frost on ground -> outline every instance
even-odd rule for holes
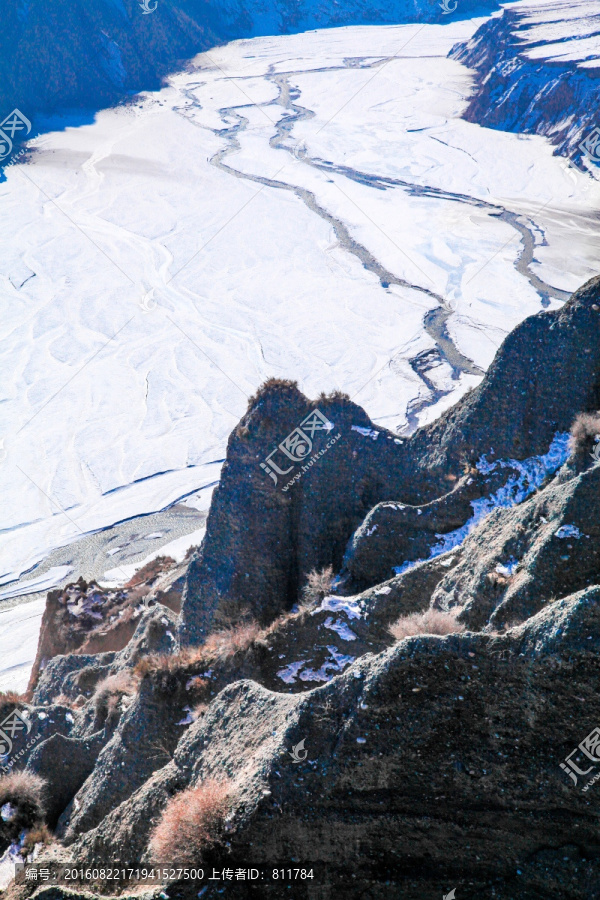
[[[431,550],[430,558],[436,557],[459,546],[480,522],[496,508],[509,508],[523,501],[542,485],[545,479],[556,472],[567,460],[571,451],[569,433],[557,433],[547,453],[521,461],[513,459],[488,462],[484,456],[476,464],[477,469],[484,474],[503,468],[517,469],[517,477],[511,474],[503,486],[490,496],[472,501],[473,516],[459,529],[444,535],[435,535],[441,539]],[[398,576],[424,560],[416,560],[403,563],[393,569]],[[568,536],[573,533],[567,530]]]
[[[578,198],[546,140],[487,130],[459,119],[471,87],[469,71],[445,57],[454,43],[471,35],[482,19],[437,26],[361,27],[238,42],[211,51],[159,92],[146,95],[130,106],[99,113],[94,123],[45,135],[31,163],[12,167],[0,189],[5,244],[0,265],[5,458],[1,467],[4,540],[0,558],[1,579],[8,583],[57,547],[125,518],[160,509],[216,480],[230,431],[245,410],[247,396],[269,375],[295,378],[308,396],[335,388],[347,391],[381,425],[401,429],[438,414],[478,380],[506,333],[544,303],[557,304],[590,274],[593,261],[571,241],[575,228],[596,229],[597,187]],[[441,307],[447,311],[447,354],[425,317]],[[569,248],[569,284],[552,285],[553,265]],[[537,281],[522,261],[535,250]]]

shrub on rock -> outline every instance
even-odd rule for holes
[[[320,570],[313,569],[307,576],[307,581],[302,593],[302,601],[303,605],[310,606],[322,601],[331,591],[334,577],[332,565]]]
[[[44,796],[46,783],[40,776],[28,772],[16,772],[4,777],[0,778],[0,839],[15,840],[23,830],[28,830],[42,825],[45,812],[45,803]]]
[[[390,632],[398,641],[407,637],[424,634],[444,636],[450,634],[464,632],[466,627],[458,621],[455,614],[435,609],[429,609],[424,612],[417,612],[401,618],[390,627]]]
[[[600,411],[595,413],[580,413],[575,419],[571,428],[571,451],[574,456],[587,450],[591,442],[600,436]]]
[[[118,710],[121,699],[125,696],[133,696],[137,690],[138,678],[130,672],[125,671],[109,676],[101,681],[96,687],[93,699],[97,717],[103,721],[114,716]]]
[[[203,782],[176,795],[167,803],[159,823],[151,835],[149,846],[150,858],[156,861],[183,866],[198,865],[204,853],[218,842],[224,829],[225,818],[231,802],[231,786],[229,782],[211,779]]]

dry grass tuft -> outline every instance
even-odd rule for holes
[[[230,661],[238,654],[246,651],[254,644],[263,639],[266,631],[254,621],[249,621],[212,633],[200,647],[186,648],[175,654],[155,654],[142,658],[133,670],[138,678],[178,674],[193,668],[206,667],[212,664]]]
[[[139,680],[135,674],[130,671],[124,671],[107,677],[98,683],[94,692],[93,701],[97,716],[102,720],[113,717],[117,711],[122,697],[127,696],[133,696],[137,691]]]
[[[250,410],[261,400],[270,394],[289,392],[299,393],[298,381],[273,377],[268,379],[259,387],[254,395],[249,398],[248,403],[248,410]]]
[[[190,679],[186,685],[186,690],[190,691],[195,694],[205,695],[210,688],[210,681],[206,678],[199,676],[195,676]]]
[[[46,783],[41,777],[30,772],[20,771],[0,778],[0,809],[4,809],[4,814],[0,820],[0,836],[11,840],[17,837],[22,830],[26,830],[42,824],[45,810],[44,802]]]
[[[153,583],[161,574],[170,569],[176,564],[174,559],[168,556],[160,555],[149,562],[135,573],[125,586],[125,589],[132,589],[143,584]]]
[[[572,456],[589,449],[590,442],[600,435],[600,411],[595,413],[579,413],[575,419],[571,428],[571,440],[570,444]]]
[[[421,613],[413,613],[400,619],[390,627],[391,634],[399,641],[407,637],[424,634],[435,635],[445,635],[464,632],[466,627],[456,619],[456,614],[431,608]]]
[[[13,691],[1,692],[0,690],[0,708],[6,705],[11,704],[17,705],[27,702],[27,694],[20,694]]]
[[[30,830],[26,834],[23,845],[22,852],[24,856],[28,856],[34,852],[36,845],[40,845],[49,846],[53,841],[53,837],[48,827],[44,824],[40,824],[35,826]]]
[[[203,853],[218,842],[223,832],[226,815],[230,807],[232,790],[230,782],[211,779],[184,791],[170,799],[162,814],[160,821],[152,833],[149,844],[150,858],[156,862],[185,866],[196,865],[201,861]]]
[[[338,389],[334,389],[328,393],[322,391],[318,397],[317,402],[321,404],[325,403],[326,404],[330,402],[351,402],[350,395]]]
[[[334,576],[332,566],[328,566],[320,570],[313,570],[308,574],[306,584],[303,589],[302,594],[302,605],[307,606],[311,606],[323,600],[331,591]]]
[[[218,631],[209,636],[202,647],[205,656],[211,661],[223,661],[232,657],[238,653],[244,652],[262,636],[263,630],[257,622],[251,621]]]

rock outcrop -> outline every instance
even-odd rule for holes
[[[476,70],[477,86],[465,114],[466,120],[507,131],[542,134],[557,145],[558,152],[593,169],[600,161],[600,151],[598,147],[596,111],[600,100],[600,67],[597,38],[600,13],[593,4],[569,5],[551,0],[531,6],[523,4],[505,7],[502,14],[486,21],[471,39],[454,47],[449,56]]]
[[[264,865],[291,858],[312,864],[322,880],[347,896],[437,898],[452,885],[462,897],[492,896],[513,900],[535,896],[574,897],[594,896],[600,887],[599,843],[594,798],[582,790],[592,774],[573,783],[559,765],[580,744],[599,715],[600,591],[595,587],[563,600],[502,636],[479,634],[410,637],[377,656],[366,656],[340,676],[304,695],[287,696],[270,692],[253,682],[240,681],[223,690],[203,717],[182,737],[170,762],[70,848],[73,858],[90,867],[110,858],[117,862],[147,859],[148,839],[170,797],[188,786],[226,775],[232,790],[226,841],[211,850],[210,863],[221,869],[242,858]],[[303,740],[307,757],[298,765],[289,751]],[[264,896],[282,896],[264,885]]]
[[[144,611],[159,603],[176,612],[180,611],[184,567],[167,557],[158,557],[138,571],[121,590],[104,590],[94,582],[88,583],[82,578],[62,589],[49,592],[42,621],[37,651],[28,687],[29,695],[35,690],[41,673],[49,661],[68,654],[96,655],[119,651],[128,646],[133,637]]]
[[[269,383],[250,403],[248,412],[230,438],[220,483],[213,496],[205,540],[190,564],[183,596],[180,637],[183,644],[197,644],[214,626],[236,621],[245,610],[264,625],[294,606],[310,572],[331,566],[338,571],[349,537],[371,508],[387,496],[401,493],[406,479],[402,441],[389,431],[375,428],[363,410],[343,397],[322,398],[313,404],[292,384]],[[291,445],[280,450],[288,437]]]
[[[592,279],[559,310],[528,317],[506,338],[482,383],[449,411],[405,441],[373,424],[359,407],[340,397],[310,403],[292,384],[272,384],[251,401],[248,412],[231,436],[221,482],[213,497],[205,541],[189,567],[182,608],[180,639],[184,644],[198,643],[215,625],[234,620],[245,610],[265,624],[293,607],[310,572],[330,565],[339,573],[346,552],[341,589],[358,590],[392,576],[395,568],[428,556],[436,545],[445,550],[444,535],[457,531],[456,544],[466,537],[461,528],[496,506],[510,505],[523,499],[567,460],[568,433],[576,414],[600,407],[600,279]],[[317,413],[332,426],[311,431],[300,424]],[[308,469],[300,450],[315,463]],[[557,374],[551,360],[560,360],[560,378]]]
[[[315,868],[315,884],[295,885],[284,896],[303,898],[440,898],[455,888],[457,900],[492,896],[498,900],[587,899],[600,893],[600,842],[594,791],[600,775],[600,466],[595,415],[584,417],[568,438],[574,418],[600,407],[600,278],[580,289],[561,310],[529,318],[506,340],[482,384],[434,423],[405,440],[374,426],[362,410],[339,394],[310,402],[290,382],[271,382],[260,391],[231,437],[221,483],[213,498],[205,541],[187,567],[181,616],[161,604],[141,612],[127,646],[101,653],[62,652],[45,664],[26,714],[40,721],[41,739],[14,765],[47,780],[47,817],[56,841],[41,857],[89,867],[153,861],[157,831],[183,815],[188,790],[208,803],[216,782],[227,805],[193,829],[185,848],[175,827],[170,848],[210,867],[289,865],[292,860]],[[196,898],[199,885],[169,885],[169,898]],[[239,898],[255,896],[250,885],[234,885],[228,892]],[[263,883],[260,895],[283,897],[281,886]],[[35,888],[13,887],[8,897],[25,900]],[[221,886],[202,885],[202,898],[218,897]],[[84,608],[91,595],[80,585],[77,603]],[[57,886],[52,900],[73,895]]]

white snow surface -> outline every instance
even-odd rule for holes
[[[348,641],[353,641],[357,639],[357,635],[351,630],[347,624],[340,619],[334,621],[332,617],[328,617],[324,623],[325,628],[335,631],[341,639]]]
[[[235,42],[204,54],[159,92],[146,94],[131,106],[99,112],[92,125],[71,125],[43,137],[31,162],[9,168],[0,189],[3,245],[0,261],[2,423],[0,583],[13,580],[57,547],[129,517],[160,509],[216,481],[230,431],[246,409],[246,398],[270,375],[295,378],[308,396],[336,388],[347,391],[380,425],[403,430],[409,403],[424,399],[421,420],[438,414],[478,380],[472,375],[454,380],[445,361],[432,363],[431,382],[444,393],[438,402],[408,362],[435,345],[422,320],[441,301],[454,311],[446,327],[462,354],[485,370],[506,333],[541,307],[539,290],[515,267],[523,251],[519,232],[488,205],[520,214],[535,239],[535,275],[562,290],[573,290],[596,271],[598,184],[573,185],[546,140],[485,129],[460,119],[471,88],[471,73],[446,56],[453,44],[471,36],[483,19],[428,26],[354,27]],[[383,285],[341,241],[328,216],[344,223],[349,235],[402,284]],[[313,114],[292,122],[280,148],[271,143],[277,124],[291,117],[285,98],[288,84],[295,104]],[[320,213],[293,189],[311,192]]]
[[[582,535],[581,531],[577,527],[573,525],[568,524],[562,526],[555,532],[555,536],[560,539],[564,539],[572,537],[576,539],[581,539]]]
[[[182,562],[189,548],[200,545],[206,532],[206,525],[196,531],[181,537],[167,544],[163,545],[139,562],[129,565],[124,565],[107,571],[99,582],[100,586],[106,588],[112,588],[121,587],[129,581],[137,571],[159,556],[169,556],[177,562]]]
[[[359,601],[353,598],[329,596],[323,599],[320,606],[311,612],[312,616],[321,611],[344,612],[350,619],[358,619],[362,617],[364,613]]]
[[[582,68],[592,67],[597,68],[600,55],[600,6],[596,0],[536,0],[538,2],[519,4],[523,10],[518,20],[518,28],[515,32],[522,46],[523,55],[533,60],[544,60],[558,62],[572,61]]]
[[[0,601],[6,600],[21,595],[41,592],[45,592],[61,582],[64,578],[72,572],[72,566],[56,566],[49,569],[45,574],[41,575],[36,578],[23,581],[11,588],[0,590]]]
[[[26,690],[37,649],[39,631],[46,601],[45,596],[40,599],[25,603],[4,611],[0,611],[0,645],[1,651],[0,692],[15,691],[20,694]]]
[[[0,858],[0,890],[4,891],[8,886],[15,876],[15,864],[24,862],[20,851],[23,845],[23,841],[18,841],[11,844]]]

